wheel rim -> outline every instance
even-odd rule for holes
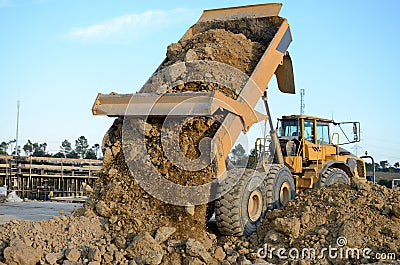
[[[282,206],[284,206],[290,201],[291,197],[290,187],[289,183],[286,182],[282,184],[280,191],[280,201]]]
[[[256,221],[260,218],[262,211],[262,196],[260,191],[258,190],[254,190],[250,195],[248,203],[248,215],[250,219],[252,222]]]

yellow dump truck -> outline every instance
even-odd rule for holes
[[[169,78],[166,84],[156,84],[160,88],[153,90],[145,87],[135,94],[98,94],[92,110],[94,115],[105,115],[113,117],[144,117],[148,119],[154,117],[195,117],[202,116],[213,117],[219,115],[220,126],[210,141],[210,155],[215,164],[215,179],[220,180],[217,186],[210,189],[210,193],[215,192],[218,196],[211,196],[210,213],[214,212],[217,225],[221,233],[231,235],[249,235],[254,232],[257,224],[264,216],[267,211],[281,206],[295,197],[296,191],[341,181],[348,181],[350,177],[364,177],[365,171],[364,162],[347,154],[340,153],[340,149],[331,143],[325,144],[328,139],[318,134],[326,132],[325,125],[331,121],[304,116],[282,117],[279,131],[271,130],[271,136],[274,148],[275,160],[260,159],[257,167],[253,169],[241,169],[237,168],[227,169],[226,160],[241,132],[247,133],[253,124],[268,119],[273,129],[272,120],[268,105],[267,90],[271,78],[276,75],[279,90],[284,93],[295,93],[294,79],[291,59],[287,50],[292,40],[291,31],[287,20],[279,15],[282,4],[264,4],[257,5],[209,10],[204,11],[198,22],[188,29],[179,42],[183,42],[206,31],[220,29],[243,35],[248,39],[261,43],[264,49],[255,66],[242,82],[233,84],[234,96],[218,91],[197,91],[168,93],[173,86],[185,86],[185,80],[181,75],[192,76],[202,72],[195,78],[213,76],[219,82],[227,82],[237,76],[234,69],[218,65],[198,63],[195,67],[189,60],[180,64],[178,68],[160,76]],[[254,108],[262,97],[266,107],[266,115],[258,112]],[[150,85],[161,79],[157,75],[168,62],[167,58],[157,70]],[[312,125],[313,138],[306,138],[305,134]],[[288,131],[292,123],[296,130]]]

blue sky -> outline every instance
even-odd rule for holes
[[[49,152],[57,152],[63,139],[72,141],[85,134],[91,144],[100,143],[104,134],[112,122],[112,118],[91,116],[91,107],[98,92],[132,93],[138,90],[164,58],[167,45],[178,40],[190,25],[194,24],[204,9],[262,3],[257,1],[132,1],[128,0],[110,1],[46,0],[0,0],[0,92],[1,96],[0,141],[15,139],[16,101],[21,100],[20,131],[20,142],[22,146],[28,140],[49,143]],[[378,160],[388,159],[391,164],[400,160],[400,139],[397,133],[400,129],[397,118],[400,93],[398,75],[399,47],[400,2],[392,1],[284,1],[281,16],[287,18],[292,28],[293,42],[289,49],[294,63],[295,77],[298,93],[301,88],[306,88],[306,114],[341,120],[361,121],[362,139],[359,150],[366,150]],[[279,94],[273,79],[269,88],[271,109],[275,119],[282,115],[299,113],[300,96]]]

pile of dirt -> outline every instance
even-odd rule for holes
[[[49,264],[204,264],[222,264],[226,265],[243,264],[359,264],[379,263],[375,253],[390,255],[394,252],[397,261],[391,259],[381,260],[379,264],[400,264],[400,192],[391,190],[385,187],[368,183],[353,183],[353,185],[335,185],[317,190],[306,190],[293,201],[283,208],[267,213],[266,218],[257,228],[257,233],[247,239],[220,235],[205,231],[201,238],[194,238],[189,234],[187,240],[176,236],[179,223],[174,226],[160,226],[153,232],[147,231],[145,223],[136,225],[142,227],[142,231],[132,233],[130,237],[116,237],[111,228],[115,224],[113,218],[99,217],[88,209],[80,209],[71,216],[54,217],[48,221],[12,221],[0,227],[0,264]],[[306,258],[301,258],[303,249],[315,249],[316,256],[309,259],[305,251]],[[328,249],[330,245],[334,249],[332,253],[338,257],[329,256],[327,250],[321,258],[322,247]],[[349,252],[348,259],[344,254],[348,248],[360,250],[358,259],[355,252]],[[363,257],[361,252],[367,248],[372,250],[366,253],[370,258]],[[293,257],[294,259],[287,258],[279,259],[279,255]],[[285,252],[277,253],[281,247]],[[120,225],[120,229],[124,230],[125,226]]]
[[[296,200],[289,203],[286,207],[269,212],[266,217],[258,227],[257,232],[251,239],[253,245],[263,247],[266,243],[269,249],[285,248],[287,250],[294,248],[301,250],[305,248],[312,248],[316,250],[317,254],[321,254],[322,249],[330,247],[339,249],[356,248],[360,251],[360,258],[357,259],[350,255],[342,259],[331,257],[326,252],[324,258],[317,260],[316,264],[341,264],[345,261],[355,264],[373,262],[378,262],[376,255],[394,253],[400,260],[400,192],[388,189],[385,187],[367,182],[353,181],[352,185],[334,185],[317,189],[307,190],[297,196]],[[280,264],[276,251],[273,256],[267,255],[267,261]],[[370,258],[361,256],[362,250],[371,249],[367,254]]]
[[[243,34],[247,38],[253,42],[257,42],[267,47],[271,41],[274,37],[279,26],[283,23],[284,19],[275,15],[274,17],[250,18],[246,18],[231,20],[225,20],[223,21],[219,20],[203,22],[196,23],[191,30],[193,35],[213,29],[223,29],[227,31],[231,32],[235,34]]]
[[[193,36],[193,38],[174,43],[168,46],[167,53],[167,61],[162,65],[161,69],[177,63],[178,62],[201,60],[206,61],[211,60],[226,64],[236,68],[249,75],[250,75],[267,47],[257,42],[253,42],[245,37],[243,34],[235,34],[229,31],[222,29],[212,29],[205,32]]]
[[[151,233],[163,226],[175,226],[179,229],[175,235],[185,237],[194,236],[200,238],[204,236],[205,218],[205,207],[197,206],[192,214],[188,214],[184,207],[170,205],[157,199],[146,193],[132,175],[127,165],[124,154],[121,149],[122,145],[122,119],[117,119],[104,139],[105,155],[102,172],[87,206],[101,216],[109,218],[111,231],[115,234],[114,238],[123,237],[129,239],[140,231],[147,231]],[[158,148],[160,139],[159,123],[152,121],[146,122],[142,120],[135,119],[124,122],[129,122],[131,127],[129,132],[131,136],[126,144],[136,153],[131,155],[128,160],[136,168],[135,174],[143,174],[151,178],[155,168],[165,173],[165,178],[180,184],[185,184],[189,183],[195,185],[200,184],[204,181],[208,181],[213,174],[213,165],[207,167],[198,173],[198,178],[191,177],[189,173],[182,172],[180,168],[175,167],[164,159],[162,150]],[[148,150],[141,150],[143,138],[140,131],[144,124],[147,126],[150,137],[146,137]],[[144,153],[148,152],[148,157],[143,159]],[[191,140],[195,139],[194,133]]]
[[[104,154],[104,163],[102,173],[92,196],[89,206],[101,216],[109,218],[111,222],[110,229],[119,236],[130,238],[137,232],[145,230],[153,234],[158,227],[173,226],[178,228],[174,236],[181,239],[196,238],[203,238],[205,233],[206,211],[206,205],[201,205],[191,209],[170,205],[147,194],[137,182],[138,176],[148,175],[150,179],[154,177],[150,174],[155,170],[166,179],[174,183],[187,186],[196,186],[208,183],[215,177],[215,163],[208,161],[209,165],[198,171],[189,171],[175,165],[165,153],[165,147],[172,150],[177,148],[177,142],[184,156],[191,160],[198,159],[201,153],[199,145],[201,140],[206,137],[212,138],[224,117],[224,112],[214,117],[174,118],[163,118],[135,119],[131,118],[117,119],[106,135],[103,142]],[[211,30],[198,34],[189,39],[170,45],[167,52],[167,59],[159,70],[165,69],[179,62],[184,63],[199,60],[211,60],[228,64],[248,74],[253,70],[265,50],[265,46],[247,39],[243,34],[236,34],[221,29]],[[200,82],[184,82],[183,74],[191,75],[185,65],[186,72],[176,76],[169,82],[179,85],[167,87],[163,93],[171,93],[193,91],[200,92],[218,90],[232,98],[237,98],[237,89],[232,90],[220,84]],[[167,83],[163,78],[152,77],[140,92],[160,92],[159,87]],[[162,144],[162,129],[165,133],[164,138],[176,138],[176,141],[170,141]],[[126,163],[135,169],[132,176]],[[124,153],[121,148],[126,148]]]
[[[0,262],[2,261],[6,264],[36,264],[40,262],[43,264],[56,264],[56,262],[65,260],[71,262],[68,264],[75,264],[79,261],[88,263],[91,261],[110,260],[114,260],[114,250],[118,248],[111,244],[111,237],[107,233],[108,223],[106,219],[95,216],[90,217],[80,216],[82,217],[70,216],[68,217],[64,215],[60,217],[56,216],[50,220],[42,221],[24,221],[14,220],[1,226],[0,233]]]

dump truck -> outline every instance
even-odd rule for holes
[[[282,127],[295,122],[299,125],[296,138],[288,138],[274,129],[268,103],[267,87],[272,77],[276,75],[279,90],[284,93],[295,94],[295,88],[292,61],[288,51],[289,46],[292,41],[292,34],[287,20],[279,16],[282,5],[275,3],[209,10],[204,11],[197,23],[190,27],[178,42],[183,43],[196,36],[215,30],[228,31],[258,43],[263,47],[256,64],[244,75],[234,67],[235,61],[226,60],[228,65],[219,63],[210,55],[205,61],[196,57],[196,50],[186,51],[180,62],[173,62],[167,57],[137,94],[98,94],[92,109],[93,115],[106,115],[111,117],[140,118],[145,120],[158,118],[167,119],[172,118],[211,117],[218,120],[219,126],[210,139],[204,141],[209,148],[205,148],[209,162],[215,164],[215,174],[213,183],[200,191],[197,186],[181,201],[173,201],[169,196],[165,201],[187,207],[208,203],[210,215],[215,212],[215,219],[220,232],[227,235],[246,236],[250,235],[256,230],[256,226],[268,211],[282,206],[295,197],[296,191],[335,182],[339,177],[331,177],[326,171],[347,180],[351,177],[363,177],[366,168],[361,160],[338,153],[335,145],[320,145],[316,137],[312,142],[304,138],[305,127],[310,120],[314,125],[314,131],[318,133],[319,123],[329,123],[324,120],[302,116],[281,119]],[[274,159],[260,159],[255,169],[227,168],[226,160],[240,134],[248,132],[252,126],[261,121],[269,121]],[[162,172],[160,177],[150,185],[143,185],[144,189],[153,195],[152,191],[170,190],[163,178],[168,173]],[[184,87],[199,80],[203,83],[218,83],[220,89],[202,90],[197,88],[193,91]],[[256,111],[255,107],[260,98],[265,102],[266,114]],[[196,174],[196,166],[186,169]],[[171,197],[182,198],[181,194],[177,192]],[[169,52],[179,53],[180,47]],[[207,53],[206,46],[202,51]]]

